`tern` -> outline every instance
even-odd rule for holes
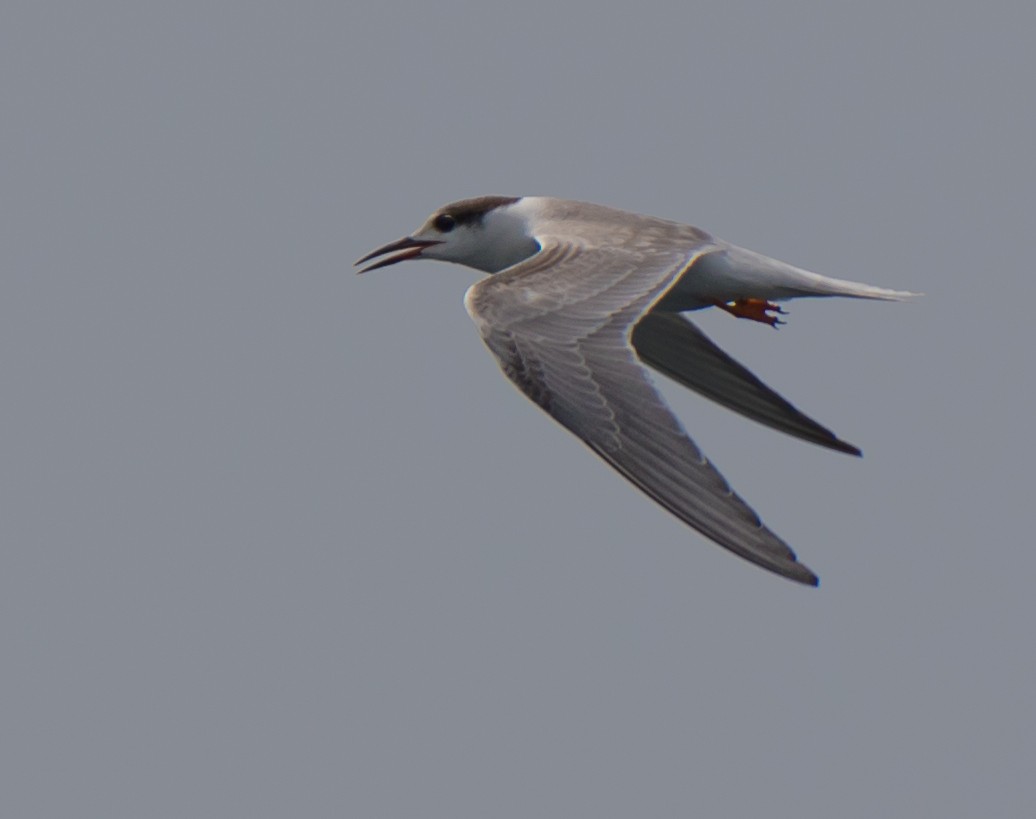
[[[834,450],[859,456],[860,451],[794,407],[708,339],[683,313],[716,306],[738,317],[778,326],[784,312],[776,302],[794,298],[835,296],[900,301],[916,295],[818,275],[725,242],[696,227],[590,203],[543,197],[486,196],[454,202],[436,210],[416,232],[365,255],[356,265],[384,258],[358,271],[362,273],[410,259],[430,259],[458,263],[492,275],[467,289],[464,305],[506,375],[528,397],[650,498],[700,533],[748,561],[797,582],[815,586],[819,579],[734,491],[693,442],[650,382],[645,365],[734,411],[772,428]]]

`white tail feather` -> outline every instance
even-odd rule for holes
[[[745,249],[731,246],[726,251],[704,259],[714,278],[724,279],[724,284],[735,289],[746,288],[752,297],[778,300],[799,297],[812,297],[837,296],[855,298],[900,301],[919,295],[915,293],[878,287],[852,281],[823,276],[762,255]]]

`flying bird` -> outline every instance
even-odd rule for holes
[[[858,455],[860,451],[794,407],[713,343],[684,313],[716,306],[738,317],[777,326],[783,313],[777,302],[793,298],[837,296],[898,301],[916,294],[822,276],[730,244],[692,226],[594,204],[554,198],[487,196],[455,202],[437,209],[416,232],[365,255],[356,265],[384,257],[359,271],[365,272],[410,259],[432,259],[458,263],[492,275],[469,287],[463,300],[486,345],[518,388],[639,489],[692,528],[750,562],[800,583],[818,585],[818,578],[733,490],[689,437],[651,383],[645,365],[736,412],[788,434],[837,451]]]

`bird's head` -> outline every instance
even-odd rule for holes
[[[531,233],[528,217],[521,206],[523,199],[514,197],[486,196],[457,202],[438,208],[417,231],[401,239],[378,248],[357,261],[357,266],[383,256],[381,260],[360,270],[363,273],[409,259],[426,258],[459,263],[485,272],[494,273],[528,258],[541,248]]]

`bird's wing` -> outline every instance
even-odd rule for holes
[[[632,343],[640,359],[649,366],[689,388],[744,416],[796,437],[836,450],[855,455],[861,454],[858,448],[838,438],[829,430],[805,415],[718,347],[692,322],[678,313],[654,311],[642,316],[632,331]]]
[[[505,373],[532,400],[570,430],[633,484],[690,526],[741,557],[798,582],[815,585],[818,579],[730,488],[724,479],[691,441],[649,381],[629,341],[632,329],[693,259],[642,252],[636,247],[589,249],[557,239],[541,239],[543,249],[532,258],[470,287],[464,302],[490,350],[497,356]]]

